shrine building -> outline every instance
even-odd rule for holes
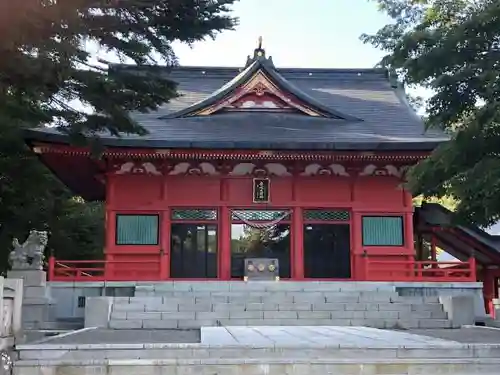
[[[277,68],[260,44],[242,68],[200,67],[177,67],[159,72],[177,83],[180,96],[154,112],[132,114],[134,119],[149,132],[144,136],[122,134],[120,138],[102,134],[104,150],[101,160],[92,159],[90,149],[72,145],[66,135],[49,128],[27,130],[26,141],[43,162],[76,194],[89,201],[103,200],[106,206],[106,242],[103,259],[73,262],[51,258],[48,271],[52,281],[83,281],[244,280],[246,259],[261,258],[275,259],[279,280],[447,281],[477,281],[475,256],[468,250],[452,265],[442,266],[435,257],[436,241],[432,241],[433,259],[418,259],[415,244],[417,237],[411,193],[403,188],[407,168],[425,158],[448,137],[438,130],[426,130],[423,123],[407,102],[404,90],[385,69],[327,69]],[[481,260],[486,264],[498,262],[498,251],[489,249]],[[139,73],[152,67],[117,66],[113,69],[135,69]]]

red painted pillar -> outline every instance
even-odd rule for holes
[[[165,280],[170,278],[170,270],[171,248],[171,212],[170,208],[165,209],[161,216],[162,220],[160,238],[160,248],[159,252],[160,270],[160,274],[159,276],[160,280]]]
[[[54,255],[51,254],[49,257],[48,262],[48,281],[52,281],[54,280],[55,270],[55,259]]]
[[[494,314],[493,300],[495,297],[495,279],[494,275],[491,270],[485,268],[483,271],[483,293],[485,304],[486,313],[492,315]]]
[[[160,262],[159,273],[159,280],[165,280],[170,278],[170,270],[171,248],[171,210],[168,206],[161,214],[160,237],[159,262]],[[168,189],[169,185],[168,183],[168,179],[164,177],[161,181],[161,192],[160,199],[163,203],[168,203]],[[164,204],[162,204],[162,206],[167,206]]]
[[[219,213],[219,233],[219,270],[218,275],[220,279],[225,280],[231,280],[231,222],[230,211],[227,206],[221,206]]]
[[[431,236],[431,261],[433,262],[437,261],[437,256],[436,243],[436,239],[434,233],[432,233]]]
[[[115,258],[113,254],[106,254],[106,261],[104,269],[104,281],[112,281],[116,280],[116,271],[115,273],[116,267]]]
[[[294,207],[292,214],[292,226],[291,231],[292,235],[291,258],[291,275],[292,279],[299,280],[304,280],[304,243],[303,236],[304,232],[303,217],[303,209],[300,207]]]
[[[351,250],[353,262],[352,271],[352,278],[355,280],[367,280],[367,264],[368,258],[364,255],[362,243],[362,215],[354,210],[352,211],[351,226],[352,239]]]
[[[468,262],[469,262],[470,270],[471,270],[470,277],[471,280],[470,281],[476,282],[477,280],[477,264],[474,255],[472,255]]]
[[[412,251],[412,254],[414,254],[415,249],[414,238],[413,217],[413,211],[411,212],[406,212],[404,218],[404,226],[405,234],[404,232],[405,238],[404,236],[406,246],[408,250]],[[413,255],[413,261],[415,259],[415,255]]]
[[[114,266],[111,262],[113,258],[109,253],[109,250],[114,247],[116,235],[116,217],[115,212],[110,209],[114,205],[115,188],[114,190],[115,180],[111,174],[109,171],[106,175],[106,186],[105,209],[105,242],[104,255],[105,259],[104,270],[104,277],[107,281],[112,275],[114,271]]]
[[[220,201],[221,203],[218,214],[218,245],[219,243],[218,252],[218,278],[224,280],[231,280],[231,211],[227,204],[229,200],[229,187],[230,179],[226,176],[222,176],[220,180]]]
[[[105,252],[104,276],[105,280],[111,280],[114,276],[116,264],[113,263],[114,258],[112,254],[110,254],[109,249],[114,247],[116,236],[116,211],[106,210],[106,245]]]

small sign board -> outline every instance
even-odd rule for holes
[[[270,201],[270,180],[267,178],[254,178],[253,181],[253,202],[256,203],[269,203]]]

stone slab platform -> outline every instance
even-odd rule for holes
[[[122,336],[123,342],[119,343],[112,339],[113,331],[105,330],[85,330],[61,337],[55,337],[36,343],[18,346],[21,360],[15,363],[15,375],[53,375],[64,373],[75,375],[95,374],[146,375],[152,374],[179,375],[189,374],[210,375],[248,375],[274,375],[357,374],[361,375],[388,374],[396,375],[450,373],[457,375],[497,374],[500,367],[500,344],[467,344],[456,341],[398,331],[390,331],[364,327],[207,327],[201,329],[201,342],[186,343],[174,342],[139,342],[136,330],[128,331],[130,336]]]
[[[500,329],[488,327],[470,326],[466,326],[459,329],[411,329],[404,332],[427,336],[464,343],[475,344],[473,343],[484,344],[500,344]]]
[[[201,338],[200,329],[159,329],[121,330],[116,330],[100,328],[85,328],[69,334],[54,336],[33,342],[28,344],[28,348],[32,345],[40,345],[44,347],[52,345],[70,344],[74,345],[93,344],[114,344],[157,343],[201,343]]]

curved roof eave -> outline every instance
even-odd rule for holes
[[[441,144],[443,140],[413,141],[415,142],[385,142],[381,141],[365,142],[323,142],[315,141],[303,142],[299,141],[295,142],[249,141],[196,141],[172,140],[140,138],[101,137],[103,146],[121,148],[151,148],[204,149],[237,150],[253,150],[260,149],[290,151],[394,151],[431,151]],[[30,146],[34,141],[70,145],[70,141],[67,135],[60,133],[43,131],[32,129],[26,129],[24,138]]]

